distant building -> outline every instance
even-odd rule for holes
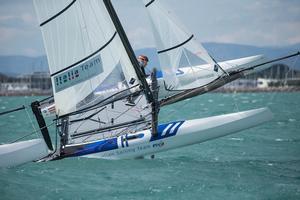
[[[1,86],[1,91],[17,92],[21,91],[22,92],[29,90],[29,85],[25,83],[2,83]]]
[[[28,82],[29,84],[30,89],[49,90],[52,90],[51,80],[50,78],[50,74],[45,72],[34,72],[33,74],[25,75],[19,78],[26,80],[27,84]]]
[[[10,77],[3,75],[0,76],[0,95],[48,95],[52,93],[52,88],[51,81],[49,73],[41,72],[36,72],[32,74],[23,75],[19,77],[15,78],[16,77]]]
[[[257,81],[257,87],[260,88],[267,88],[272,86],[270,85],[275,85],[273,84],[278,82],[278,80],[274,79],[270,79],[258,78]]]
[[[239,79],[237,80],[232,82],[225,85],[224,88],[241,88],[239,89],[244,88],[256,88],[257,86],[257,80],[251,79]]]
[[[300,78],[300,71],[293,69],[288,66],[284,64],[275,64],[268,68],[262,71],[252,75],[252,77],[269,79],[280,80],[287,79]]]

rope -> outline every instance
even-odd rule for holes
[[[25,109],[26,113],[32,127],[35,133],[36,132],[37,134],[37,131],[31,118],[27,109],[26,107]],[[37,136],[39,136],[38,133]]]
[[[295,69],[295,66],[299,58],[299,56],[295,56],[297,57],[293,60],[295,61],[293,62],[291,67],[289,67],[289,69],[285,74],[285,80],[287,76],[287,75],[291,70],[291,68]],[[275,97],[276,95],[277,97],[278,92],[274,92],[273,94],[273,91],[270,99],[269,102],[272,102]]]
[[[38,130],[36,130],[30,133],[15,140],[11,142],[8,143],[11,143],[9,144],[14,143],[29,136],[34,134],[35,133],[36,133],[42,129],[45,128],[47,128],[53,125],[55,122],[52,122],[52,123],[46,126],[42,127]]]

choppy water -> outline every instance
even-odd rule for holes
[[[157,154],[155,159],[127,160],[112,161],[81,158],[73,158],[45,163],[31,163],[11,169],[0,169],[0,199],[154,199],[273,199],[300,199],[300,93],[248,93],[244,94],[209,94],[172,105],[161,110],[160,121],[164,122],[179,119],[190,119],[203,117],[267,106],[274,112],[274,118],[270,123],[229,136],[204,143]],[[32,127],[28,121],[25,113],[21,111],[0,119],[0,142],[5,142],[31,131]],[[28,103],[35,98],[13,97],[0,97],[0,111],[19,104]]]

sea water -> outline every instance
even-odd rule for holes
[[[62,160],[43,163],[31,163],[8,169],[0,169],[0,199],[123,199],[218,199],[300,199],[300,93],[244,93],[230,94],[215,93],[204,95],[162,108],[160,114],[160,123],[175,120],[198,118],[263,107],[269,107],[274,114],[273,120],[260,126],[228,136],[207,142],[165,152],[155,155],[155,159],[119,160],[112,161],[108,160],[81,158],[70,158]],[[25,110],[0,117],[0,143],[10,141],[34,130]],[[0,97],[0,112],[21,104],[27,104],[39,97]]]

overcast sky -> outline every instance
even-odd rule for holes
[[[197,36],[199,42],[216,42],[244,44],[258,46],[285,46],[300,43],[300,0],[209,0],[205,1],[201,0],[159,0],[169,5],[168,10],[177,16],[186,27]],[[0,0],[0,55],[19,55],[36,56],[45,54],[41,34],[35,14],[32,1],[30,0]],[[132,44],[135,49],[154,46],[154,44],[148,20],[143,5],[142,0],[112,0]]]

